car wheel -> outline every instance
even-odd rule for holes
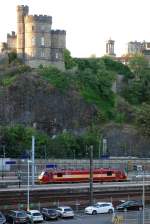
[[[113,212],[112,208],[111,210],[110,208],[108,211],[109,214],[112,214]]]
[[[95,210],[93,210],[92,215],[96,215],[97,213],[97,211]]]
[[[124,208],[123,211],[126,212],[127,212],[127,208]]]

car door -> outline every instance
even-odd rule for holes
[[[100,205],[95,205],[94,207],[98,214],[99,213],[100,214],[101,213],[101,209]]]
[[[138,210],[139,206],[137,202],[131,202],[131,206],[130,204],[131,208],[130,211],[131,209],[134,210]]]
[[[99,205],[98,210],[99,212],[97,213],[105,213],[105,209],[104,204],[100,204],[102,205]]]

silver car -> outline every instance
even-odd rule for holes
[[[64,218],[67,217],[74,218],[74,213],[71,207],[67,206],[61,206],[56,209],[60,217]]]

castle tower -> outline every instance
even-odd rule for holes
[[[106,42],[106,54],[109,56],[116,56],[116,54],[114,52],[114,47],[115,41],[110,39]]]
[[[19,58],[24,59],[24,55],[25,41],[25,28],[24,19],[26,15],[28,15],[29,10],[28,6],[20,5],[18,6],[17,7],[17,53]]]
[[[51,33],[51,45],[52,49],[51,54],[51,60],[54,62],[64,62],[64,50],[66,47],[66,31],[64,30],[52,30]]]
[[[51,61],[51,32],[52,18],[51,16],[41,15],[29,15],[25,17],[25,62],[32,67],[36,67],[41,64],[45,65]]]

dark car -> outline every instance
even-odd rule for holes
[[[41,212],[43,216],[44,220],[57,220],[59,215],[57,211],[55,210],[57,209],[43,208]]]
[[[6,219],[2,212],[0,212],[0,224],[2,224],[6,223]]]
[[[23,210],[11,210],[11,212],[10,210],[6,216],[6,219],[7,223],[20,224],[24,224],[29,223],[29,219],[26,212]]]
[[[131,201],[127,201],[117,206],[116,209],[119,211],[123,211],[138,210],[142,210],[143,208],[143,206],[142,201],[141,201],[129,200]]]

